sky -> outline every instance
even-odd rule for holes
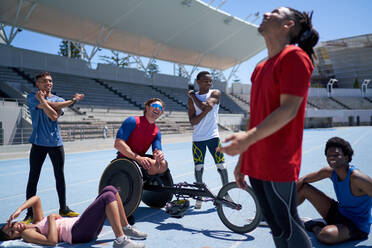
[[[371,17],[372,5],[372,0],[271,0],[214,0],[210,5],[216,7],[220,6],[219,9],[232,15],[243,19],[250,14],[259,12],[260,18],[253,23],[257,25],[261,23],[263,14],[281,6],[290,7],[302,11],[314,11],[313,18],[313,25],[318,31],[320,35],[320,41],[325,41],[355,36],[372,33],[372,21]],[[24,30],[14,39],[12,46],[22,48],[54,54],[58,54],[60,39]],[[250,77],[256,64],[261,60],[266,57],[267,53],[266,48],[265,50],[241,64],[237,73],[232,79],[240,80],[241,83],[250,83]],[[173,64],[165,62],[158,61],[160,73],[173,74]],[[107,50],[103,49],[95,56],[94,63],[104,63],[98,55],[107,55],[111,53]],[[230,73],[230,68],[224,72],[226,78]],[[205,3],[210,3],[212,0],[204,0]],[[199,67],[199,71],[204,69]],[[186,67],[190,70],[191,67]]]

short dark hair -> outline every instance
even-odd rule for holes
[[[1,225],[0,223],[0,241],[5,241],[10,240],[10,237],[3,231],[3,227],[4,227],[6,223],[2,223]]]
[[[210,72],[206,71],[202,71],[197,74],[197,78],[195,79],[200,80],[201,78],[202,77],[206,75],[210,75]]]
[[[340,148],[345,156],[348,156],[348,162],[350,162],[352,161],[352,157],[354,153],[354,152],[349,142],[339,137],[335,137],[331,138],[327,141],[325,149],[325,155],[327,155],[327,150],[332,147],[335,147]]]
[[[46,76],[51,76],[51,74],[49,72],[43,71],[41,72],[39,72],[35,77],[36,82],[37,80]]]
[[[162,105],[163,109],[164,112],[165,107],[165,103],[159,98],[152,98],[148,99],[144,104],[144,108],[145,106],[144,111],[144,115],[146,112],[146,106],[150,106],[153,102],[159,101]]]

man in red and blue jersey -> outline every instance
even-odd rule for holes
[[[163,114],[164,104],[162,100],[158,98],[151,98],[145,102],[144,116],[128,117],[123,123],[117,133],[114,147],[118,150],[118,157],[126,157],[134,160],[140,164],[147,172],[150,175],[160,174],[165,172],[168,168],[167,162],[164,158],[164,155],[162,151],[161,140],[161,134],[159,129],[154,122]],[[152,146],[153,154],[153,158],[149,157],[145,155],[150,146]]]

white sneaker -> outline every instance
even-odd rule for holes
[[[201,209],[202,201],[200,200],[196,200],[195,204],[194,209]]]
[[[113,244],[113,248],[145,248],[145,244],[141,243],[138,243],[133,241],[128,238],[126,238],[122,241],[121,242],[116,239],[114,240]]]
[[[128,226],[127,228],[123,228],[123,231],[126,236],[132,239],[138,240],[142,240],[147,238],[147,234],[138,230],[132,226]]]

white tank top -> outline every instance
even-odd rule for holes
[[[193,126],[194,131],[193,132],[193,141],[203,141],[211,139],[217,137],[219,137],[218,126],[218,118],[219,104],[215,104],[212,109],[212,110],[208,112],[206,116],[197,124]],[[203,102],[206,102],[210,97],[213,90],[209,90],[209,92],[205,94],[199,95],[199,92],[195,93],[196,97]],[[196,115],[200,115],[202,111],[198,108],[194,102],[193,103],[196,111]]]

